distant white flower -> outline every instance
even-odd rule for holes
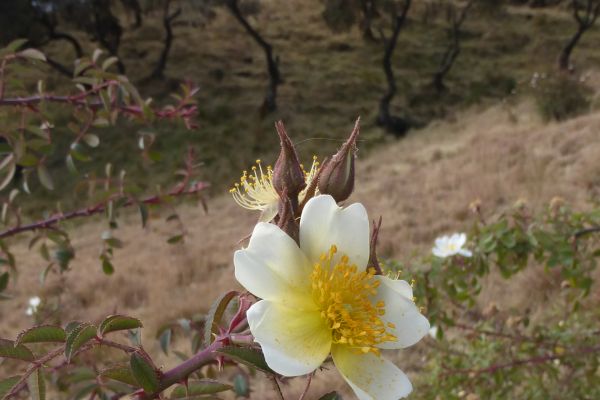
[[[429,336],[433,339],[437,339],[438,327],[434,325],[435,326],[431,326],[428,332]]]
[[[41,299],[37,296],[36,296],[29,299],[29,304],[26,310],[26,315],[31,316],[37,312],[38,307],[41,303]]]
[[[443,258],[449,257],[454,255],[459,254],[466,257],[472,257],[472,252],[468,250],[463,248],[466,242],[467,238],[465,233],[456,233],[450,236],[444,236],[440,237],[435,240],[435,246],[432,250],[433,254],[438,257]]]

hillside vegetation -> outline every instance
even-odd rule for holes
[[[262,11],[249,20],[274,47],[284,82],[279,88],[278,111],[267,115],[259,111],[268,79],[262,51],[225,9],[217,8],[214,19],[206,20],[185,2],[182,16],[173,23],[175,37],[164,80],[145,82],[160,51],[163,32],[161,11],[156,10],[145,16],[144,25],[137,29],[125,29],[119,54],[133,80],[139,84],[143,95],[155,97],[156,102],[186,79],[199,85],[199,129],[193,132],[168,124],[152,128],[158,135],[156,146],[164,155],[161,162],[153,166],[132,164],[128,151],[138,140],[137,131],[127,124],[101,132],[108,146],[101,146],[88,170],[103,170],[105,162],[111,161],[116,168],[126,167],[132,174],[150,174],[160,181],[171,179],[163,174],[179,161],[186,145],[191,144],[198,150],[206,177],[218,191],[232,184],[240,170],[248,168],[256,158],[273,159],[277,153],[277,137],[272,134],[274,120],[282,119],[298,144],[299,151],[306,158],[318,153],[325,154],[334,150],[349,131],[355,118],[360,115],[363,127],[361,141],[363,152],[386,140],[386,133],[376,123],[378,103],[385,90],[385,76],[382,69],[383,43],[364,41],[358,29],[334,33],[325,24],[320,3],[301,0],[262,3]],[[427,12],[426,1],[416,1],[410,11],[407,24],[401,32],[392,63],[399,91],[392,102],[392,113],[407,118],[419,127],[477,104],[492,104],[534,94],[531,84],[533,76],[545,76],[551,83],[556,77],[556,58],[576,27],[573,17],[561,7],[538,9],[510,7],[485,11],[477,8],[471,11],[462,27],[461,51],[446,80],[448,91],[438,94],[431,89],[431,80],[449,40],[445,35],[449,26],[443,11]],[[592,28],[583,38],[573,54],[576,76],[588,83],[590,69],[600,62],[600,51],[595,44],[600,38],[600,29]],[[70,48],[51,41],[46,50],[55,58],[67,62],[73,59]],[[49,87],[59,91],[65,88],[66,80],[50,71]],[[63,159],[55,160],[55,174],[60,177],[66,174]],[[79,34],[88,55],[98,46]],[[544,84],[544,79],[539,79],[538,88]]]

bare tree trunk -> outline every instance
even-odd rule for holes
[[[411,5],[411,0],[404,0],[403,8],[400,13],[395,15],[392,35],[389,39],[385,41],[385,50],[382,64],[386,78],[388,87],[386,92],[380,101],[379,107],[378,124],[385,127],[388,130],[400,136],[404,134],[409,129],[408,122],[397,117],[393,117],[390,113],[390,103],[396,93],[396,84],[391,63],[392,56],[396,46],[399,34],[405,22],[408,11]]]
[[[232,14],[245,29],[250,36],[261,46],[265,54],[269,76],[269,83],[264,101],[261,109],[265,114],[275,111],[277,107],[276,105],[277,89],[278,85],[282,83],[282,81],[278,66],[279,59],[274,58],[272,46],[252,27],[242,14],[238,6],[238,0],[227,0],[226,4]]]
[[[581,24],[576,32],[567,43],[560,53],[559,60],[559,69],[563,71],[569,70],[571,66],[570,59],[573,50],[583,35],[587,28],[583,28]]]
[[[450,43],[440,62],[439,66],[433,77],[432,84],[435,90],[440,93],[446,90],[444,80],[461,51],[460,44],[460,29],[466,18],[468,12],[475,0],[470,0],[463,8],[459,16],[456,15],[456,10],[454,5],[450,4],[449,17],[451,26],[449,30]]]
[[[135,21],[134,24],[134,28],[138,28],[141,27],[142,23],[142,9],[138,0],[121,0],[121,2],[125,8],[131,10],[134,14]]]
[[[371,42],[375,42],[376,40],[372,30],[372,21],[376,14],[375,2],[372,0],[361,0],[361,6],[363,15],[363,19],[361,22],[361,27],[364,39]]]
[[[558,66],[561,71],[567,71],[572,69],[570,60],[571,54],[585,32],[591,28],[600,14],[600,0],[585,0],[585,8],[582,4],[582,0],[572,0],[573,16],[578,24],[578,29],[564,47],[561,52],[558,59]]]
[[[181,13],[181,7],[171,14],[169,10],[170,6],[172,0],[165,0],[163,19],[163,24],[166,34],[165,36],[163,49],[155,68],[147,80],[155,79],[159,79],[163,77],[164,72],[167,62],[169,53],[172,46],[172,42],[174,37],[172,29],[172,23]]]

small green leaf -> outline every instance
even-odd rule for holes
[[[34,60],[44,61],[45,63],[46,59],[46,58],[44,54],[40,51],[36,49],[31,48],[18,52],[18,56]]]
[[[77,60],[76,63],[74,72],[74,76],[78,76],[85,70],[91,66],[93,64],[88,60]],[[94,82],[95,84],[95,79]],[[81,82],[84,83],[86,82]]]
[[[265,360],[264,356],[262,352],[256,349],[248,347],[241,347],[227,346],[216,351],[221,353],[232,359],[247,365],[258,369],[264,372],[269,373],[273,373],[273,371],[267,364]]]
[[[0,292],[4,291],[7,287],[9,280],[9,274],[8,272],[4,272],[4,273],[0,275]]]
[[[334,392],[330,392],[320,397],[319,400],[342,400],[342,398],[337,392],[333,391]]]
[[[43,374],[40,367],[31,374],[28,380],[28,386],[31,400],[45,400],[46,396],[46,392],[44,379]]]
[[[73,394],[72,399],[76,400],[80,400],[86,398],[90,398],[88,395],[90,395],[93,391],[95,395],[96,394],[100,386],[96,382],[92,382],[82,386],[78,386],[79,390],[78,390]],[[91,399],[96,397],[92,396]]]
[[[102,260],[102,269],[105,275],[112,275],[114,272],[114,268],[111,262],[105,257]]]
[[[37,168],[38,177],[40,182],[43,186],[49,190],[54,190],[54,186],[52,178],[47,168],[44,164],[39,164]]]
[[[57,326],[45,325],[37,326],[26,330],[22,332],[18,335],[15,344],[31,343],[54,342],[64,342],[66,339],[66,335],[65,331],[61,328]]]
[[[229,291],[220,296],[212,305],[207,315],[204,326],[204,340],[207,345],[214,341],[214,336],[219,332],[219,324],[228,305],[239,293],[236,291]]]
[[[19,382],[21,377],[19,376],[13,376],[8,378],[1,380],[0,383],[0,399],[3,399],[6,394],[9,393],[12,388]]]
[[[40,283],[43,285],[45,282],[48,274],[52,269],[52,268],[55,264],[53,263],[49,263],[46,267],[40,274]]]
[[[171,394],[171,399],[181,399],[188,398],[188,396],[192,396],[209,394],[213,394],[233,389],[233,386],[210,379],[201,379],[203,380],[188,381],[187,388],[184,386],[177,386]]]
[[[107,118],[101,117],[99,117],[95,119],[92,124],[94,127],[103,128],[110,126],[110,122]],[[99,143],[100,142],[96,135],[97,143],[95,146],[89,145],[92,147],[96,147]]]
[[[102,70],[106,71],[109,67],[118,61],[118,58],[113,56],[111,57],[110,57],[105,60],[104,61],[102,65]]]
[[[170,328],[166,328],[161,334],[159,338],[160,347],[167,356],[168,352],[171,341],[172,331]]]
[[[133,374],[129,365],[124,364],[122,365],[117,365],[106,369],[100,372],[99,376],[105,378],[114,380],[130,385],[137,387],[140,386],[133,375]]]
[[[96,381],[96,374],[94,370],[90,368],[84,367],[76,368],[70,371],[66,374],[60,377],[58,383],[59,387],[63,386],[67,386],[83,382],[90,381]]]
[[[168,244],[175,244],[182,241],[184,235],[180,234],[178,235],[177,235],[170,237],[167,241]]]
[[[139,209],[142,222],[142,227],[146,228],[149,213],[148,212],[148,207],[143,203],[139,203],[138,207]]]
[[[104,319],[98,328],[98,335],[102,337],[108,333],[121,330],[129,330],[142,327],[143,325],[140,320],[135,318],[122,315],[110,315]]]
[[[94,134],[88,134],[85,134],[82,139],[84,140],[87,145],[93,148],[97,147],[100,143],[100,140],[98,136]]]
[[[28,39],[20,38],[22,39],[17,39],[11,42],[6,46],[5,50],[9,52],[9,53],[17,51],[20,48],[28,42]]]
[[[90,340],[96,336],[96,328],[94,325],[87,323],[82,323],[76,327],[68,333],[66,340],[65,351],[65,356],[69,362],[74,353],[81,348],[85,344]]]
[[[130,360],[130,364],[133,375],[134,378],[147,393],[153,393],[157,391],[159,387],[159,383],[157,373],[151,364],[143,357],[137,353],[133,353]]]
[[[92,57],[92,61],[93,63],[97,63],[98,60],[101,55],[102,55],[103,51],[103,50],[97,48],[97,49],[94,50]]]
[[[78,174],[78,171],[73,158],[71,154],[68,154],[66,158],[66,164],[68,169],[71,174],[76,175]]]
[[[26,347],[24,345],[18,344],[10,340],[0,339],[0,357],[11,358],[20,360],[25,361],[34,361],[35,357],[33,353]]]
[[[246,397],[248,397],[250,393],[250,386],[248,380],[248,379],[244,374],[238,373],[233,377],[234,390],[237,396]]]

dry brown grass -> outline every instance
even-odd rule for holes
[[[419,131],[412,132],[405,140],[389,142],[366,157],[359,157],[357,177],[359,186],[351,201],[364,202],[372,217],[384,216],[379,252],[384,256],[408,259],[415,251],[426,253],[437,235],[467,228],[470,223],[468,204],[476,198],[481,200],[484,212],[493,213],[523,198],[536,209],[555,196],[560,196],[577,207],[587,208],[590,200],[600,198],[600,139],[600,112],[561,123],[543,124],[535,115],[534,106],[527,101],[515,105],[504,104],[485,109],[472,109],[453,119],[439,122]],[[71,319],[96,320],[109,313],[120,312],[141,318],[145,322],[144,341],[151,354],[160,354],[154,334],[161,324],[182,317],[205,311],[216,296],[225,290],[238,287],[233,278],[232,253],[239,246],[238,241],[251,231],[256,216],[237,207],[227,194],[210,199],[208,216],[193,204],[180,207],[189,234],[186,244],[172,246],[165,243],[169,227],[160,219],[153,219],[146,230],[142,230],[135,214],[117,232],[127,247],[116,255],[116,273],[109,278],[103,274],[97,261],[103,224],[99,222],[90,222],[77,228],[73,244],[79,250],[72,270],[62,278],[52,275],[44,287],[38,284],[38,274],[42,267],[39,256],[19,245],[17,255],[21,272],[14,299],[0,304],[0,337],[12,337],[33,322],[23,314],[28,297],[37,294],[49,298],[60,293],[63,322]],[[494,284],[486,296],[502,300],[508,308],[531,294],[518,279],[511,289]],[[329,389],[348,393],[348,389],[334,371],[319,374],[308,398]],[[420,355],[417,349],[399,354],[399,365],[405,365]],[[285,387],[286,392],[298,394],[304,382],[298,378]],[[254,387],[256,393],[264,393],[269,384],[258,379]],[[176,362],[173,358],[159,357],[159,362],[168,367]],[[265,394],[253,398],[269,399]],[[187,346],[182,340],[178,346]]]

